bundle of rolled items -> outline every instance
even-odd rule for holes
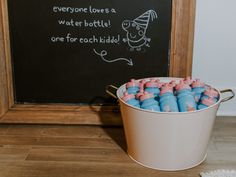
[[[151,78],[149,79],[139,80],[131,79],[130,82],[126,83],[126,90],[122,96],[122,100],[131,105],[139,108],[153,111],[164,112],[182,112],[193,111],[203,109],[208,107],[216,103],[219,99],[219,94],[217,90],[209,86],[197,79],[194,80],[189,77],[181,80],[172,80],[166,83],[162,82],[158,79]]]

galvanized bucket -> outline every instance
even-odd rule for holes
[[[154,169],[171,171],[182,170],[194,167],[203,162],[206,157],[207,148],[216,116],[217,111],[220,103],[230,100],[234,97],[234,92],[230,89],[220,91],[216,89],[219,93],[220,96],[218,101],[213,105],[201,110],[186,112],[155,112],[134,107],[124,102],[121,98],[126,89],[125,84],[117,88],[109,84],[107,88],[107,93],[119,100],[121,113],[123,122],[127,145],[127,152],[131,159],[144,166]],[[182,79],[180,78],[154,78],[156,79],[160,79],[161,82],[168,82],[174,79]],[[231,96],[223,98],[222,94],[226,92],[230,92]],[[111,88],[117,89],[116,95],[111,92]]]

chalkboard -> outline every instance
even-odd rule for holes
[[[172,4],[171,0],[92,0],[51,0],[47,1],[37,0],[8,0],[9,27],[10,31],[11,53],[13,71],[15,98],[15,102],[20,103],[86,103],[112,103],[111,99],[105,94],[105,86],[109,84],[113,84],[118,86],[128,81],[132,78],[139,78],[157,76],[168,76],[169,51],[171,28],[171,10]]]

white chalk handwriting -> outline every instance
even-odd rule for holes
[[[106,62],[111,63],[119,61],[123,61],[122,60],[127,62],[127,65],[133,66],[133,62],[132,59],[123,58],[119,58],[111,60],[110,60],[103,58],[107,55],[107,51],[106,50],[102,50],[100,53],[98,52],[94,49],[93,49],[95,54],[96,54],[101,57],[102,60]]]

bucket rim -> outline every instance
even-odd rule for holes
[[[213,87],[212,88],[216,90],[218,92],[219,96],[219,98],[217,102],[212,105],[202,109],[198,110],[182,112],[161,112],[143,109],[141,108],[135,107],[129,104],[122,100],[120,94],[121,90],[125,88],[126,83],[122,85],[117,89],[116,93],[118,100],[127,106],[136,110],[150,113],[161,114],[191,114],[205,111],[219,105],[221,103],[222,97],[221,92],[217,89]],[[135,79],[138,81],[148,79],[148,80],[153,79],[167,80],[170,81],[174,79],[179,80],[183,79],[185,78],[171,77],[151,77],[147,78]],[[211,87],[210,85],[206,84],[206,85]]]

